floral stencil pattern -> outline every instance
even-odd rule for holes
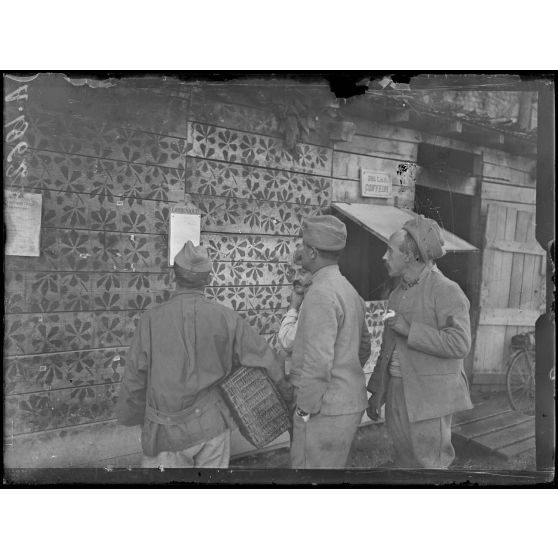
[[[192,175],[187,187],[188,192],[216,196],[223,196],[271,201],[328,206],[331,200],[331,179],[327,178],[272,169],[265,169],[206,160],[191,159],[189,163]]]
[[[63,114],[38,111],[29,115],[29,128],[27,132],[30,144],[36,149],[52,151],[104,159],[112,159],[132,164],[163,166],[180,169],[185,169],[185,156],[188,150],[186,138],[182,137],[162,136],[119,126],[94,119],[78,118],[68,118]]]
[[[365,374],[370,374],[373,370],[379,354],[384,327],[382,317],[387,310],[387,300],[381,300],[366,302],[367,313],[366,316],[366,322],[371,335],[372,349],[370,357],[364,368]]]
[[[189,123],[192,145],[189,154],[197,157],[271,168],[295,171],[318,175],[329,176],[331,171],[332,149],[305,144],[298,145],[301,155],[297,160],[284,149],[281,139],[265,137],[198,123]]]
[[[207,101],[203,91],[199,94],[194,94],[190,119],[199,123],[212,124],[218,126],[223,126],[229,128],[262,134],[274,135],[278,135],[278,122],[274,115],[266,111],[254,108],[220,102],[211,101]]]

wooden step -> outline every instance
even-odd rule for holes
[[[499,449],[498,452],[504,455],[509,458],[514,457],[520,454],[524,453],[528,451],[534,451],[536,447],[536,441],[534,436],[524,440]]]
[[[521,423],[511,425],[507,428],[472,438],[474,442],[482,445],[492,450],[496,450],[535,437],[535,419],[532,417],[528,417],[528,420]]]
[[[497,400],[499,401],[491,401],[482,403],[477,405],[472,409],[456,413],[453,417],[453,426],[455,427],[478,421],[490,417],[498,415],[511,410],[509,406],[505,402]]]
[[[455,427],[452,432],[459,434],[468,438],[472,438],[493,432],[500,431],[516,424],[520,424],[529,420],[529,417],[518,412],[509,410],[495,415],[472,421]]]

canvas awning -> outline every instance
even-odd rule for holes
[[[417,215],[410,211],[397,208],[392,206],[335,202],[331,205],[340,212],[381,240],[387,242],[390,236],[395,232],[400,229],[405,222]],[[447,252],[463,252],[478,251],[478,249],[449,231],[442,229],[442,232],[445,242],[444,246]]]

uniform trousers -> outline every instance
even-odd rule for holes
[[[326,415],[318,414],[312,417],[306,422],[294,412],[293,419],[293,432],[291,448],[291,466],[296,469],[315,468],[346,468],[352,442],[362,418],[363,411],[357,413],[340,415]]]
[[[385,415],[387,428],[393,442],[395,453],[394,459],[396,467],[405,468],[434,468],[443,469],[448,467],[453,461],[455,454],[451,441],[451,425],[452,415],[414,422],[409,421],[404,394],[403,380],[399,377],[390,376],[387,390]]]
[[[174,452],[164,451],[153,457],[143,455],[141,467],[148,468],[228,468],[230,457],[230,445],[231,431],[228,429],[221,434],[209,440],[186,449]]]

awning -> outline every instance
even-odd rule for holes
[[[400,229],[405,222],[417,215],[410,211],[397,208],[392,206],[334,202],[331,206],[336,209],[367,230],[382,241],[387,242],[390,236],[395,232]],[[442,233],[445,241],[444,247],[447,252],[459,252],[478,251],[478,249],[449,231],[442,229]]]

